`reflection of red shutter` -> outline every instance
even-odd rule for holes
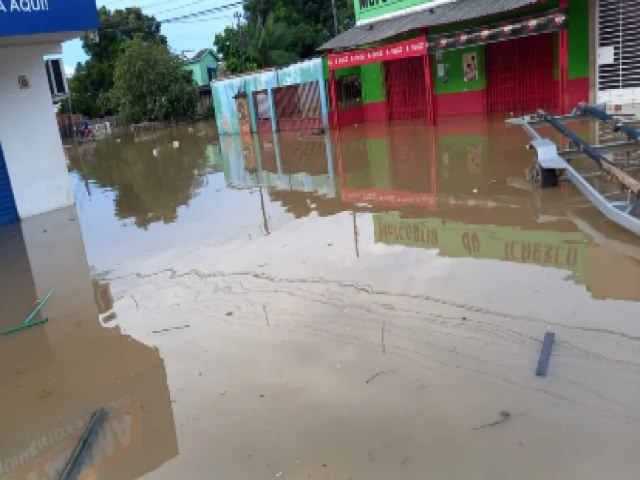
[[[487,68],[487,108],[489,112],[532,112],[539,108],[551,108],[555,107],[554,66],[554,33],[548,33],[523,38],[493,43],[486,46]]]
[[[421,118],[426,118],[426,90],[424,78],[423,57],[412,57],[404,59],[385,62],[387,95],[389,114],[389,120],[407,120]]]

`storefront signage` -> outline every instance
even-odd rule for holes
[[[83,32],[89,30],[96,30],[99,26],[99,22],[95,0],[0,0],[0,37],[5,36],[40,34],[64,32]]]
[[[354,0],[354,4],[356,17],[356,21],[359,22],[375,19],[399,12],[406,9],[411,8],[432,7],[444,3],[450,2],[452,0]]]
[[[443,51],[508,40],[520,37],[562,30],[568,28],[568,18],[565,9],[555,9],[544,13],[480,27],[474,29],[437,35],[428,35],[428,50],[431,54]]]
[[[330,70],[351,67],[365,64],[399,59],[404,58],[424,55],[426,52],[426,42],[423,36],[409,40],[367,49],[328,55],[328,65]]]
[[[394,213],[374,214],[374,234],[376,243],[426,248],[438,248],[441,254],[450,257],[467,257],[493,259],[517,263],[533,264],[569,270],[578,273],[585,273],[588,254],[584,235],[580,233],[546,231],[542,230],[528,231],[514,227],[471,225],[434,218],[418,219],[405,219]]]

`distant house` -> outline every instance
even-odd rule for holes
[[[193,79],[199,90],[199,96],[198,113],[203,115],[212,104],[211,89],[210,82],[218,77],[218,63],[211,49],[202,49],[196,52],[191,52],[185,51],[180,54],[185,63],[185,68],[191,71]]]

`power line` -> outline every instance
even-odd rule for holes
[[[221,5],[216,7],[203,10],[183,15],[159,20],[162,23],[169,23],[180,22],[184,20],[188,20],[201,17],[213,13],[219,13],[230,9],[239,7],[243,5],[243,1],[235,1],[237,2]]]
[[[198,4],[199,4],[204,2],[208,0],[196,0],[194,1],[186,4],[161,11],[157,12],[154,12],[153,15],[160,15],[169,12],[189,7]]]

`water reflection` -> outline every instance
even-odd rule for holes
[[[74,156],[72,166],[88,188],[114,189],[115,213],[118,218],[134,217],[136,225],[145,229],[153,222],[171,223],[178,220],[179,206],[192,205],[198,192],[208,192],[207,201],[200,206],[198,218],[217,212],[217,217],[207,220],[217,225],[228,225],[231,219],[216,207],[220,201],[234,209],[230,193],[239,191],[251,196],[256,216],[262,235],[269,236],[281,226],[283,220],[274,220],[280,211],[299,219],[316,215],[322,218],[348,212],[352,215],[352,252],[359,258],[362,222],[373,224],[373,240],[378,244],[437,250],[440,255],[454,258],[469,257],[551,267],[568,271],[575,282],[586,286],[597,298],[640,298],[640,293],[626,285],[621,289],[601,280],[602,274],[593,270],[603,256],[620,264],[630,282],[638,279],[640,252],[636,238],[606,221],[569,183],[557,189],[542,191],[531,188],[524,178],[530,155],[522,148],[527,139],[520,130],[504,128],[503,119],[462,118],[445,121],[434,128],[417,123],[391,125],[383,123],[347,128],[332,136],[289,133],[263,133],[251,136],[225,136],[217,143],[194,127],[155,133],[151,139],[125,138],[100,144],[89,158]],[[182,142],[179,150],[170,147],[174,138]],[[160,146],[157,158],[152,155],[153,146]],[[225,188],[218,188],[222,176]]]
[[[112,138],[95,144],[83,145],[70,155],[70,169],[81,177],[89,194],[92,183],[103,189],[112,189],[115,193],[115,213],[120,220],[132,218],[138,227],[145,228],[155,222],[169,223],[176,221],[178,208],[187,205],[204,183],[204,176],[212,168],[215,172],[215,160],[206,131],[190,131],[186,129],[168,129],[142,138],[129,135],[116,139]],[[179,142],[179,148],[174,148],[175,141]]]
[[[164,364],[157,350],[126,337],[119,328],[103,329],[100,320],[105,311],[114,312],[108,283],[92,276],[87,261],[75,209],[71,208],[24,221],[22,226],[3,227],[0,231],[0,258],[3,264],[0,279],[0,302],[3,313],[0,327],[12,326],[22,321],[36,301],[52,289],[55,293],[42,311],[50,321],[45,325],[0,338],[0,396],[3,406],[0,417],[0,477],[4,479],[57,479],[80,436],[91,413],[100,406],[107,408],[109,415],[99,431],[79,479],[102,478],[136,478],[154,470],[178,453],[175,426]]]

